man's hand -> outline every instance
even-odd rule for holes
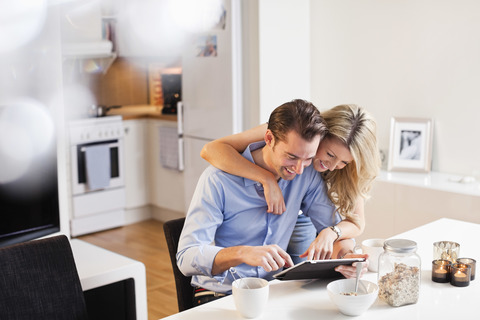
[[[240,264],[244,263],[254,267],[262,267],[268,272],[277,270],[283,267],[290,267],[294,265],[290,255],[287,253],[277,245],[267,245],[263,246],[240,246],[224,248],[217,253],[212,268],[212,274],[215,275],[225,271],[232,267],[238,266]]]
[[[353,263],[352,266],[342,265],[335,267],[335,271],[339,272],[344,276],[347,278],[355,278],[356,276],[356,264],[358,263]],[[350,254],[346,254],[344,258],[365,258],[365,260],[362,264],[362,268],[361,272],[360,277],[364,275],[367,271],[368,267],[368,254],[360,254],[348,253]]]
[[[292,260],[289,254],[287,253],[277,245],[267,245],[265,246],[253,246],[248,248],[250,249],[245,252],[244,259],[244,263],[253,266],[260,266],[268,272],[277,270],[283,267],[290,267],[294,265]]]

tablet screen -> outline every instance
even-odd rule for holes
[[[349,259],[340,259],[318,260],[304,261],[294,266],[284,270],[274,275],[274,278],[280,280],[290,280],[313,279],[343,277],[340,273],[334,270],[336,266],[343,265],[351,265],[355,262],[362,262],[366,260],[363,258],[351,258]]]

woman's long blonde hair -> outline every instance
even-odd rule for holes
[[[369,192],[373,181],[378,174],[381,163],[379,152],[377,145],[376,130],[376,125],[375,121],[369,113],[363,108],[353,104],[340,105],[321,113],[327,124],[329,131],[327,135],[328,138],[337,138],[345,144],[353,157],[353,161],[347,165],[343,169],[324,172],[323,176],[328,188],[328,195],[330,199],[336,206],[338,211],[342,216],[355,220],[357,219],[352,215],[355,208],[357,199],[360,196],[366,200],[369,196]]]

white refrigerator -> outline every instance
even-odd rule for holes
[[[185,213],[187,211],[199,177],[208,164],[205,160],[200,157],[200,152],[205,143],[217,138],[242,131],[242,43],[241,6],[240,0],[223,0],[221,9],[215,8],[211,12],[217,16],[215,25],[206,31],[193,34],[185,47],[182,56],[182,95],[181,110],[178,110],[179,128],[179,134],[183,139],[184,149]]]

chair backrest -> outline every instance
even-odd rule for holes
[[[178,268],[176,261],[176,255],[178,247],[179,238],[186,218],[178,218],[180,219],[171,220],[164,223],[164,231],[172,265],[175,281],[178,305],[179,312],[193,307],[193,299],[194,291],[191,285],[191,277],[184,276]]]
[[[0,319],[29,319],[48,320],[52,319],[79,320],[88,319],[88,316],[83,293],[69,241],[66,236],[61,235],[33,241],[26,242],[6,247],[0,249]]]

